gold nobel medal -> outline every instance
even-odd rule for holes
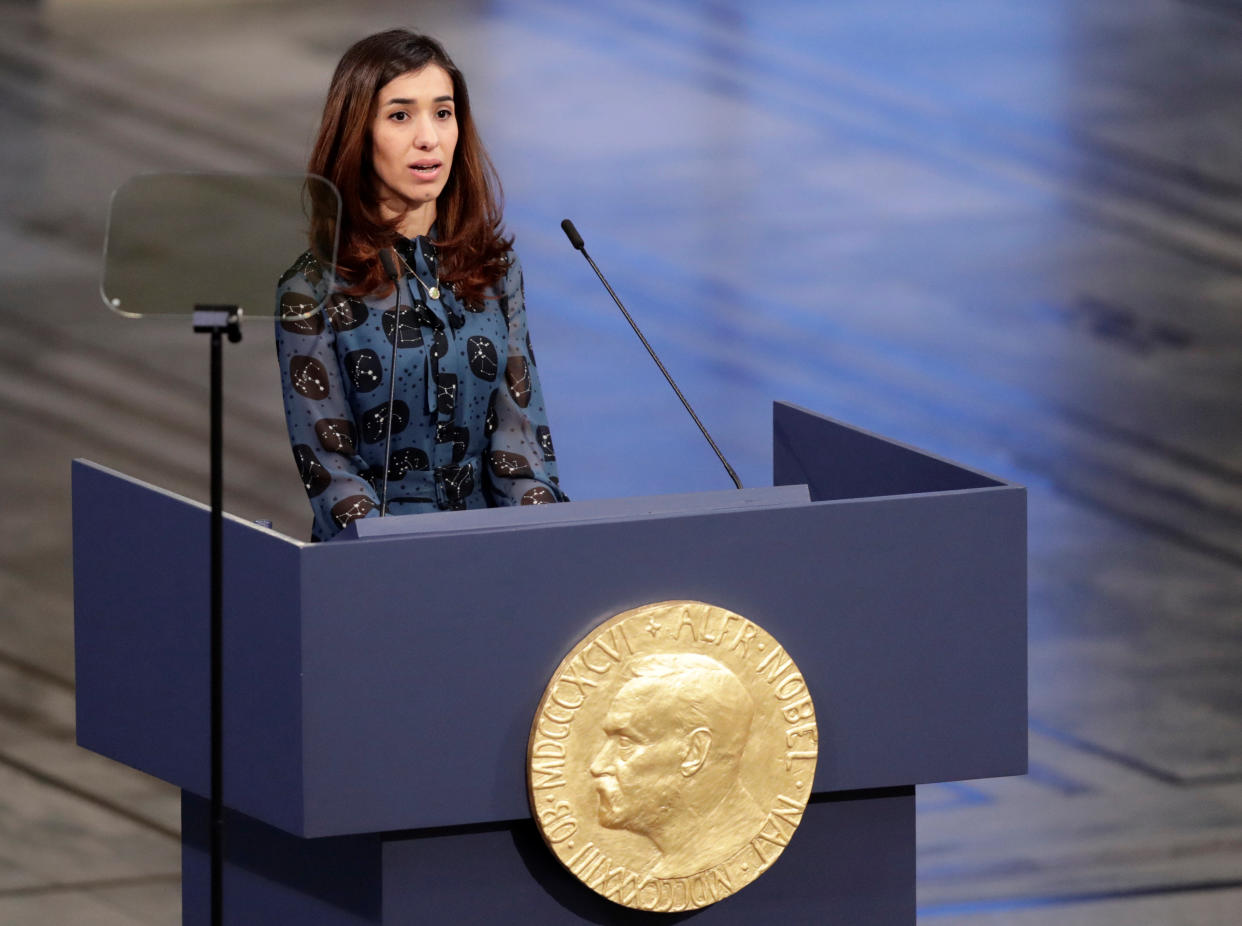
[[[547,845],[577,878],[602,896],[628,907],[655,912],[678,912],[707,906],[743,888],[773,864],[797,829],[811,791],[818,752],[817,726],[810,693],[793,660],[768,633],[747,618],[701,601],[669,601],[643,606],[607,620],[574,647],[554,673],[537,710],[529,739],[528,784],[533,815]]]

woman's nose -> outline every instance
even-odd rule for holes
[[[420,150],[427,151],[433,150],[436,146],[438,142],[438,135],[434,127],[429,120],[419,120],[418,126],[414,136],[414,146]]]

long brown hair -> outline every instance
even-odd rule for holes
[[[320,175],[334,184],[341,194],[339,237],[335,233],[335,202],[327,209],[322,198],[312,194],[311,245],[317,256],[327,257],[334,236],[340,243],[335,265],[352,292],[359,294],[392,290],[377,255],[400,237],[394,221],[385,221],[380,213],[372,155],[371,128],[378,91],[397,77],[433,64],[442,68],[451,78],[459,135],[447,184],[437,200],[435,244],[439,250],[438,271],[440,282],[453,287],[464,303],[479,303],[506,272],[505,255],[513,241],[503,232],[500,181],[475,129],[464,77],[436,40],[404,29],[394,29],[368,36],[349,48],[339,62],[330,85],[317,138],[308,163],[308,173]]]

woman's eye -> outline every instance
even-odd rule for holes
[[[398,111],[391,114],[389,118],[394,121],[401,122],[408,120],[408,114],[403,111]]]
[[[445,109],[441,109],[438,113],[439,118],[444,119],[448,119],[452,118],[453,114],[451,110]]]

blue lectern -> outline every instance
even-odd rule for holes
[[[1019,774],[1026,770],[1026,500],[1024,488],[781,403],[774,412],[773,488],[367,520],[351,525],[352,538],[311,545],[234,518],[225,522],[224,801],[226,807],[225,922],[318,924],[670,922],[681,915],[642,913],[615,905],[578,883],[544,847],[528,814],[524,751],[533,712],[555,666],[574,643],[604,618],[648,602],[699,599],[753,618],[798,661],[815,700],[822,738],[812,797],[801,826],[774,868],[732,897],[693,914],[698,923],[914,924],[914,786],[920,783]],[[73,467],[78,743],[183,788],[183,910],[187,925],[205,921],[208,870],[208,510],[203,506],[81,460]]]

